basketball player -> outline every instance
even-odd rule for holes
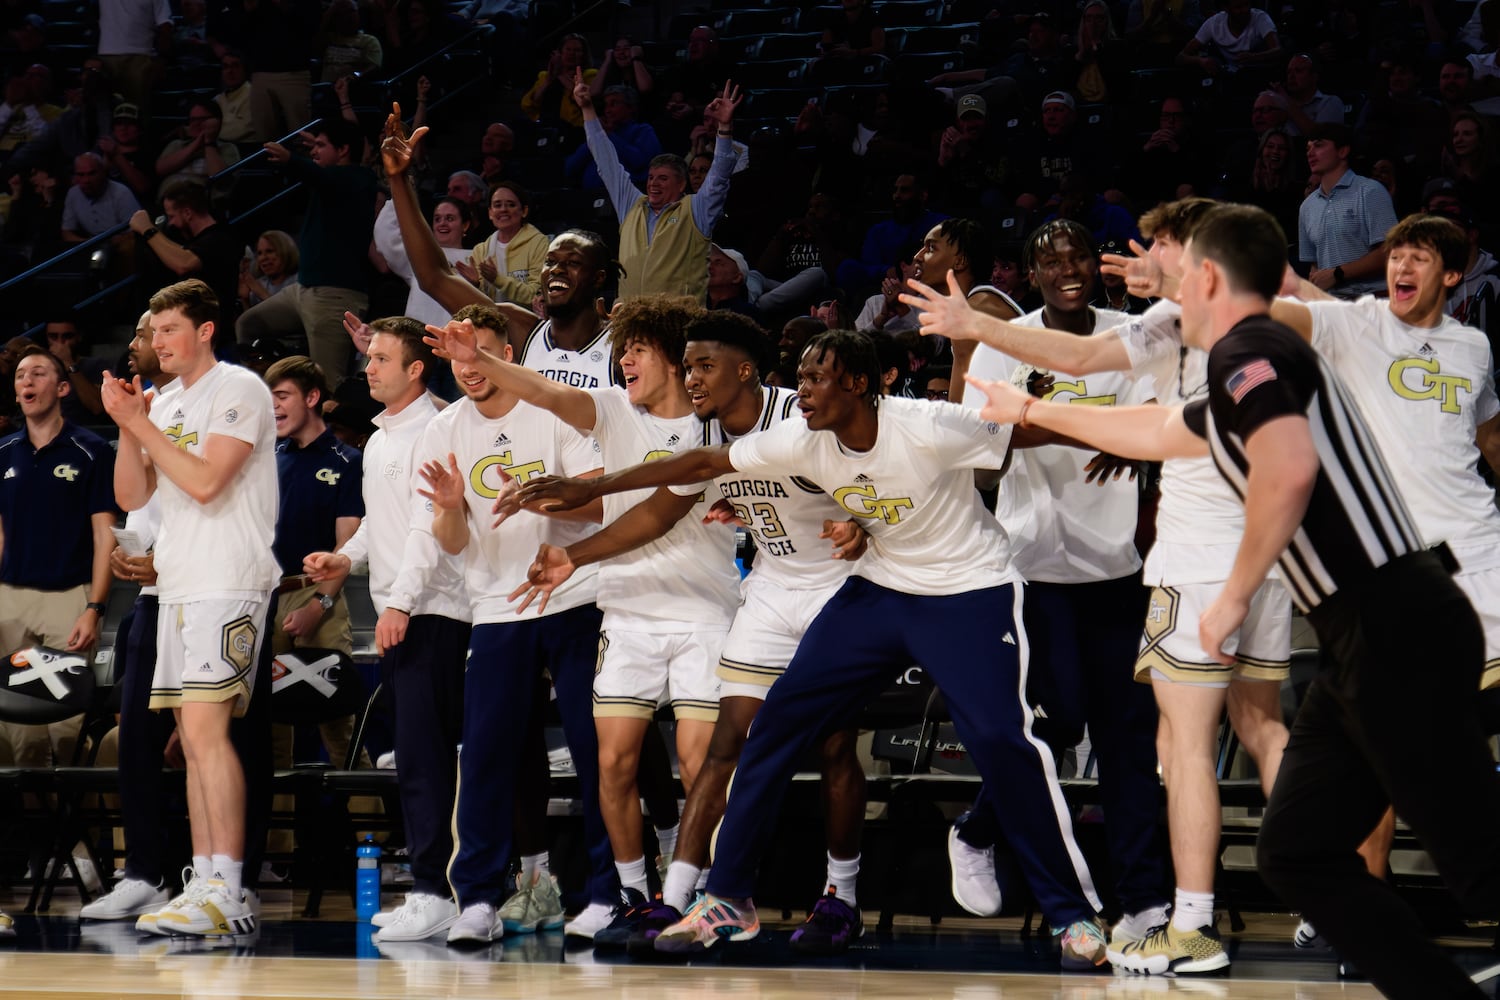
[[[1159,830],[1161,796],[1154,739],[1158,718],[1152,692],[1131,678],[1146,595],[1140,583],[1141,562],[1134,545],[1139,511],[1139,490],[1132,478],[1090,482],[1091,453],[1065,444],[1022,449],[1013,460],[995,512],[1015,546],[1015,563],[1027,582],[1024,611],[1033,653],[1030,698],[1046,711],[1036,728],[1058,754],[1082,740],[1085,724],[1097,754],[1106,835],[1123,917],[1113,928],[1113,940],[1140,936],[1166,920],[1164,845]],[[1127,314],[1089,306],[1099,268],[1088,229],[1070,220],[1053,220],[1034,230],[1022,255],[1032,285],[1041,291],[1044,307],[1013,321],[1018,326],[1044,328],[1082,339],[1128,322]],[[998,835],[986,795],[949,834],[955,898],[970,911],[988,917],[1001,907],[990,853]],[[1155,398],[1151,376],[1129,371],[1099,373],[1080,379],[1057,378],[1043,398],[1080,406],[1136,405]],[[983,379],[1022,382],[1031,368],[983,343],[973,351],[968,370]],[[978,410],[980,403],[969,395],[963,403]]]
[[[1171,920],[1174,935],[1156,940],[1173,948],[1170,954],[1126,957],[1123,946],[1141,940],[1147,929],[1132,920],[1112,936],[1112,962],[1136,973],[1165,965],[1176,974],[1217,971],[1230,961],[1213,927],[1213,890],[1221,822],[1215,759],[1218,732],[1225,710],[1242,744],[1255,761],[1263,790],[1269,796],[1287,736],[1280,709],[1280,683],[1290,671],[1290,601],[1276,581],[1264,583],[1234,641],[1235,663],[1226,666],[1199,645],[1191,623],[1212,603],[1227,579],[1244,527],[1243,512],[1209,460],[1174,458],[1164,464],[1156,541],[1145,562],[1144,579],[1153,588],[1136,665],[1136,679],[1151,683],[1159,711],[1157,750],[1167,795],[1169,837],[1176,882]],[[909,297],[922,310],[921,327],[956,340],[976,340],[1021,361],[1077,376],[1128,369],[1152,375],[1159,401],[1173,406],[1207,396],[1206,353],[1183,343],[1179,328],[1180,307],[1164,300],[1123,325],[1088,337],[997,322],[968,308],[961,295],[940,295],[918,282]],[[1183,242],[1216,204],[1208,199],[1183,199],[1143,214],[1139,226],[1155,237],[1150,256],[1168,276],[1179,274]]]
[[[975,310],[1000,320],[1015,320],[1023,311],[1008,294],[988,282],[994,265],[992,244],[980,223],[969,219],[949,218],[933,227],[925,236],[922,247],[914,257],[915,278],[939,287],[944,286],[950,275]],[[961,392],[975,346],[973,342],[957,341],[946,344],[952,355],[951,385]],[[940,359],[943,351],[940,346],[935,353]],[[949,396],[956,403],[961,396]]]
[[[151,708],[173,708],[187,764],[189,813],[195,877],[180,896],[137,922],[138,929],[160,933],[218,936],[251,933],[257,923],[241,889],[241,869],[245,848],[244,773],[229,737],[230,718],[245,713],[253,687],[270,594],[280,575],[272,549],[277,503],[274,422],[269,391],[253,372],[215,361],[212,344],[220,304],[206,283],[193,279],[166,287],[151,298],[153,341],[162,369],[178,376],[184,388],[166,405],[149,412],[141,384],[106,376],[101,393],[107,411],[120,427],[120,452],[116,467],[116,497],[125,510],[139,509],[156,493],[160,493],[163,529],[155,553],[161,620]]]
[[[677,749],[683,788],[690,794],[702,764],[718,709],[718,681],[713,672],[737,601],[738,576],[733,561],[733,533],[721,525],[701,523],[716,495],[699,502],[698,515],[683,518],[661,539],[605,563],[599,570],[598,603],[603,615],[598,672],[594,681],[594,710],[600,754],[600,800],[624,894],[622,906],[610,908],[596,900],[564,929],[588,939],[646,900],[647,884],[636,776],[642,740],[662,699],[670,701],[677,719]],[[430,328],[428,341],[443,356],[465,363],[501,390],[552,412],[575,429],[599,440],[606,470],[666,456],[720,436],[717,422],[704,423],[695,416],[680,374],[684,328],[699,309],[667,296],[648,296],[619,304],[612,315],[612,353],[624,377],[624,386],[585,390],[557,382],[474,347],[472,328],[455,322],[442,330]],[[646,497],[640,492],[605,497],[604,512],[606,526]]]

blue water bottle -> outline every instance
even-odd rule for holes
[[[380,909],[381,876],[380,867],[382,850],[370,835],[356,848],[356,877],[355,896],[356,914],[359,921],[368,922]]]

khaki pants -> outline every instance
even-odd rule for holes
[[[65,591],[46,591],[0,584],[0,656],[8,657],[15,652],[38,644],[63,650],[76,620],[83,612],[88,599],[87,587],[82,585]],[[79,715],[50,725],[22,725],[0,721],[0,765],[41,768],[70,763],[84,717]]]
[[[239,343],[250,343],[262,337],[282,337],[300,332],[306,335],[309,357],[321,367],[330,386],[336,388],[347,372],[353,347],[343,324],[344,311],[361,313],[368,307],[368,298],[365,293],[350,289],[327,286],[308,287],[294,284],[242,313],[235,326]]]

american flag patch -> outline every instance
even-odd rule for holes
[[[1245,365],[1231,375],[1225,382],[1225,388],[1230,394],[1234,402],[1238,403],[1255,387],[1277,379],[1276,371],[1267,359],[1258,359]]]

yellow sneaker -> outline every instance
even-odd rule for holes
[[[1228,968],[1230,960],[1215,929],[1208,925],[1189,931],[1180,930],[1169,921],[1162,926],[1155,928],[1143,938],[1118,948],[1112,946],[1108,951],[1108,960],[1116,970],[1153,975],[1206,973]]]

